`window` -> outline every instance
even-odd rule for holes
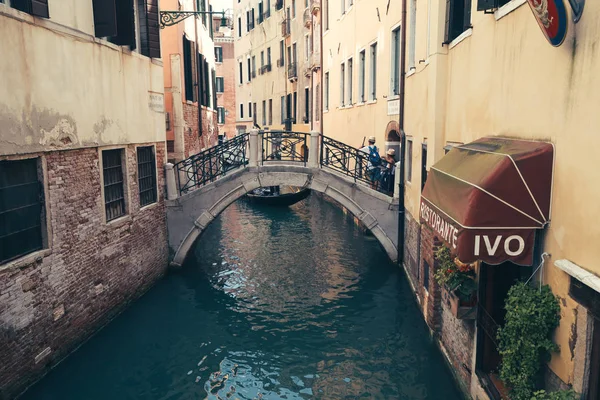
[[[471,0],[447,0],[446,19],[445,44],[448,44],[458,37],[463,32],[471,27],[470,21],[471,19]]]
[[[324,4],[323,11],[324,9],[324,29],[325,31],[329,30],[329,0],[323,0]]]
[[[321,89],[320,84],[316,84],[316,94],[314,98],[315,104],[314,113],[314,117],[315,121],[320,121],[320,101]]]
[[[426,291],[429,291],[429,283],[430,267],[427,261],[423,260],[423,271],[424,269],[423,278],[423,285]]]
[[[296,18],[296,0],[292,0],[292,18]]]
[[[305,35],[305,61],[308,61],[310,56],[311,49],[310,48],[311,41],[310,40],[310,35],[306,34],[308,35]]]
[[[268,124],[269,126],[273,124],[273,100],[269,98],[268,118]]]
[[[266,19],[270,17],[270,9],[271,7],[270,0],[266,0],[265,16],[263,17]]]
[[[348,105],[351,106],[353,105],[353,60],[351,57],[348,61]]]
[[[327,72],[325,73],[324,84],[325,88],[324,89],[324,111],[328,111],[329,107],[329,72]]]
[[[412,139],[407,139],[406,142],[407,147],[406,152],[406,178],[408,182],[412,182],[412,161],[413,147],[413,143]]]
[[[258,24],[260,24],[263,22],[264,14],[263,7],[263,3],[261,0],[258,4],[258,14],[259,12],[258,19]]]
[[[376,100],[376,96],[377,92],[376,93],[377,75],[377,43],[375,43],[370,46],[370,58],[371,56],[370,63],[370,95],[369,100],[373,101]]]
[[[215,61],[219,63],[223,62],[223,51],[222,47],[215,47]]]
[[[11,7],[38,17],[49,18],[48,0],[11,0],[9,4]],[[5,3],[5,0],[0,0],[0,3]],[[113,1],[112,0],[114,10],[114,0]]]
[[[252,103],[249,102],[248,104],[249,114],[249,118],[253,118]]]
[[[582,15],[585,3],[585,0],[569,0],[570,5],[573,12],[573,20],[576,24],[579,21]],[[504,4],[505,3],[509,1],[504,0]]]
[[[280,43],[280,56],[278,64],[278,66],[283,67],[285,64],[285,44],[284,40],[281,40]]]
[[[244,106],[242,102],[240,105],[240,119],[244,119]]]
[[[193,102],[197,101],[197,97],[196,93],[194,89],[195,84],[193,63],[195,59],[191,56],[195,54],[195,48],[194,43],[190,41],[183,35],[183,47],[184,69],[184,81],[185,97],[187,101],[191,101]]]
[[[284,124],[285,120],[285,96],[281,96],[280,101],[280,120],[281,124]]]
[[[340,107],[344,107],[345,105],[345,64],[341,64],[340,83]]]
[[[241,62],[239,62],[239,83],[242,84],[243,84],[243,63]]]
[[[225,122],[225,109],[226,108],[218,106],[220,107],[217,107],[217,120],[218,124],[224,124]]]
[[[294,92],[293,95],[293,119],[296,124],[297,118],[297,92]]]
[[[266,100],[263,100],[262,103],[262,125],[265,126],[267,122],[266,111]]]
[[[256,76],[256,57],[254,56],[252,56],[252,78],[255,78]]]
[[[223,93],[224,91],[224,77],[217,77],[216,80],[216,92],[219,93]]]
[[[254,102],[252,106],[253,108],[253,120],[254,124],[257,124],[257,104],[255,103]]]
[[[393,95],[399,95],[400,79],[400,28],[397,28],[392,31],[391,56],[392,54],[391,79],[391,91]]]
[[[359,75],[358,79],[359,91],[359,102],[364,104],[365,100],[365,71],[366,63],[365,56],[365,52],[364,50],[359,53]]]
[[[512,0],[478,0],[477,7],[477,11],[486,11],[495,9],[503,6]],[[583,3],[584,0],[575,0],[575,3],[579,2]],[[575,7],[572,7],[574,12],[575,14],[576,12]],[[570,3],[573,4],[573,0],[570,0]]]
[[[247,82],[250,82],[252,79],[252,75],[251,60],[249,57],[247,60],[247,69],[248,77]]]
[[[310,121],[310,95],[309,88],[305,88],[305,106],[304,121],[307,125]]]
[[[271,47],[267,48],[267,63],[268,69],[270,72],[271,62]]]
[[[423,142],[422,147],[421,168],[421,191],[423,190],[427,179],[428,173],[426,168],[427,160],[427,144]]]
[[[410,33],[408,55],[408,64],[409,70],[415,69],[416,59],[416,26],[417,4],[417,0],[410,0]],[[396,55],[400,53],[398,49]],[[399,49],[399,44],[397,48]]]
[[[353,0],[349,0],[349,7],[353,5]]]
[[[264,51],[261,51],[260,57],[261,59],[261,72],[265,71],[264,70],[265,61],[265,57],[263,56],[265,56]]]
[[[153,146],[137,147],[138,178],[138,182],[140,203],[140,207],[141,207],[157,202],[156,160]]]
[[[340,0],[341,4],[341,15],[344,15],[346,11],[345,8],[345,4],[346,0]]]
[[[38,158],[9,161],[0,161],[0,264],[44,248],[43,234],[45,227],[44,196]]]
[[[124,178],[123,169],[123,149],[116,149],[112,150],[106,150],[102,151],[103,172],[103,179],[106,221],[108,222],[126,214],[125,203]]]
[[[238,17],[238,38],[241,38],[242,34],[242,21],[241,17]]]

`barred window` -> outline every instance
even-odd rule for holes
[[[38,172],[38,158],[9,161],[0,161],[0,264],[43,248],[44,210],[43,206],[44,196]]]
[[[157,202],[156,166],[154,150],[153,146],[137,147],[138,176],[138,180],[140,203],[140,207],[141,207]]]
[[[106,220],[107,222],[123,216],[126,212],[125,207],[123,170],[122,165],[123,153],[123,149],[116,149],[112,150],[106,150],[102,151],[103,165],[104,192]]]

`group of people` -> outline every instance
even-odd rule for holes
[[[389,193],[393,192],[394,178],[396,166],[395,151],[394,149],[388,149],[383,159],[380,155],[379,151],[375,144],[376,140],[374,136],[370,136],[368,139],[368,145],[361,148],[360,151],[367,154],[367,161],[366,171],[373,189]]]

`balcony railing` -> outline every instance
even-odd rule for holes
[[[308,134],[306,133],[283,131],[262,131],[263,140],[262,145],[262,161],[287,161],[303,163],[305,166],[308,161]]]
[[[270,72],[271,70],[271,64],[267,64],[263,66],[262,66],[260,70],[260,73],[263,74],[267,72]]]
[[[285,19],[282,23],[281,28],[282,26],[282,36],[286,37],[290,35],[291,33],[291,23],[289,19]]]
[[[320,69],[321,65],[321,53],[319,52],[313,52],[310,57],[310,67],[312,70],[316,70]]]
[[[295,62],[291,63],[290,63],[288,67],[288,79],[293,80],[293,79],[297,79],[297,63]]]

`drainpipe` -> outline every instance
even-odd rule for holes
[[[406,141],[406,137],[404,129],[405,89],[406,74],[405,72],[406,56],[406,38],[407,0],[402,0],[401,31],[401,54],[400,65],[401,71],[399,105],[399,126],[401,141],[400,165],[399,196],[398,229],[398,264],[403,267],[404,254],[405,226],[405,161],[406,153],[405,149]]]
[[[199,39],[198,34],[198,16],[194,16],[194,20],[196,49],[195,54],[194,53],[196,67],[197,81],[197,92],[198,114],[198,135],[202,137],[202,110],[201,97],[203,86],[201,83],[200,64],[200,60],[198,56],[200,47]],[[197,6],[198,2],[194,2],[194,11],[198,12]]]

